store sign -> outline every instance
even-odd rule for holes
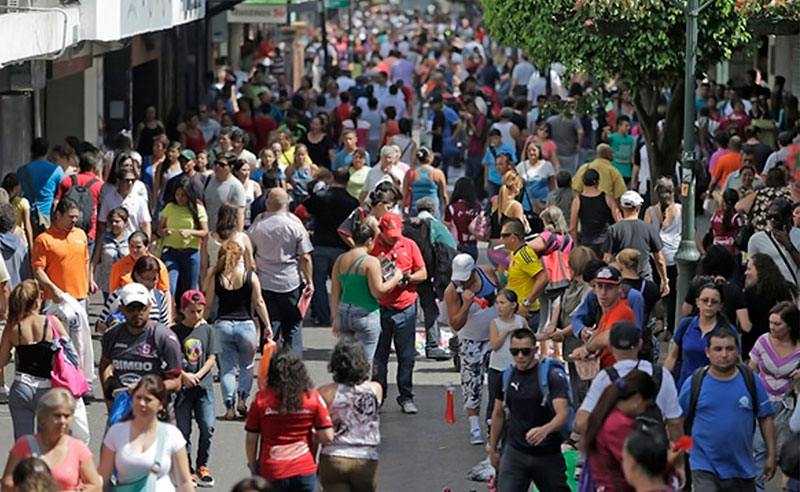
[[[142,33],[168,29],[175,26],[204,18],[205,14],[205,0],[119,0],[120,5],[120,39]],[[112,0],[105,0],[112,3]],[[102,18],[98,16],[98,21]]]
[[[285,24],[288,20],[288,4],[284,1],[279,2],[258,0],[258,1],[249,0],[239,4],[227,12],[227,19],[229,23],[277,24]]]

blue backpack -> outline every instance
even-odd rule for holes
[[[560,429],[559,433],[564,440],[569,438],[573,430],[575,411],[572,388],[563,363],[557,360],[550,358],[544,358],[539,363],[540,386],[543,396],[541,405],[546,406],[555,413],[550,392],[548,376],[552,368],[563,381],[566,386],[568,398],[568,409],[569,415],[567,423]],[[515,367],[512,365],[504,370],[502,376],[502,383],[504,399],[507,402],[508,388],[510,379]]]

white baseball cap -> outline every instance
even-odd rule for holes
[[[644,201],[640,194],[635,191],[630,190],[626,192],[621,196],[620,201],[622,207],[629,208],[633,208],[638,207],[642,205]]]
[[[475,262],[471,255],[463,253],[454,257],[452,264],[452,272],[451,279],[454,281],[468,281],[475,267]]]
[[[136,303],[137,302],[146,306],[150,304],[150,294],[147,288],[143,285],[139,283],[131,283],[124,286],[120,291],[120,299],[123,306],[126,306],[132,303]]]

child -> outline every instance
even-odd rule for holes
[[[487,408],[487,416],[491,416],[496,397],[495,389],[497,380],[502,379],[502,374],[505,369],[513,365],[514,361],[509,350],[510,341],[509,334],[519,328],[529,328],[526,319],[516,313],[519,307],[517,294],[509,289],[504,289],[497,294],[495,305],[499,316],[490,322],[490,343],[492,350],[489,361],[488,381],[489,391],[489,400]]]
[[[16,217],[16,225],[19,229],[15,230],[15,234],[19,235],[23,239],[30,248],[33,244],[33,231],[31,223],[31,208],[29,200],[23,196],[22,186],[16,173],[7,173],[3,179],[2,186],[9,194],[10,203],[14,206]],[[24,233],[19,234],[20,230]]]
[[[194,479],[198,487],[213,487],[215,482],[207,467],[216,417],[213,384],[213,378],[210,373],[216,362],[217,342],[212,327],[207,324],[203,318],[203,313],[206,303],[204,294],[197,290],[188,290],[181,296],[180,305],[183,321],[171,327],[181,344],[183,356],[181,380],[183,388],[179,394],[175,410],[177,425],[186,439],[188,456],[191,463],[191,443],[192,417],[197,422],[200,434],[198,444],[196,467],[192,473]]]

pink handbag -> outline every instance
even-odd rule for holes
[[[66,358],[64,353],[65,349],[61,341],[62,338],[53,321],[51,316],[47,316],[47,322],[51,327],[53,331],[54,340],[58,345],[58,349],[55,351],[52,362],[51,378],[53,387],[66,388],[76,398],[80,398],[89,391],[89,385],[83,372],[78,368],[69,363]]]

